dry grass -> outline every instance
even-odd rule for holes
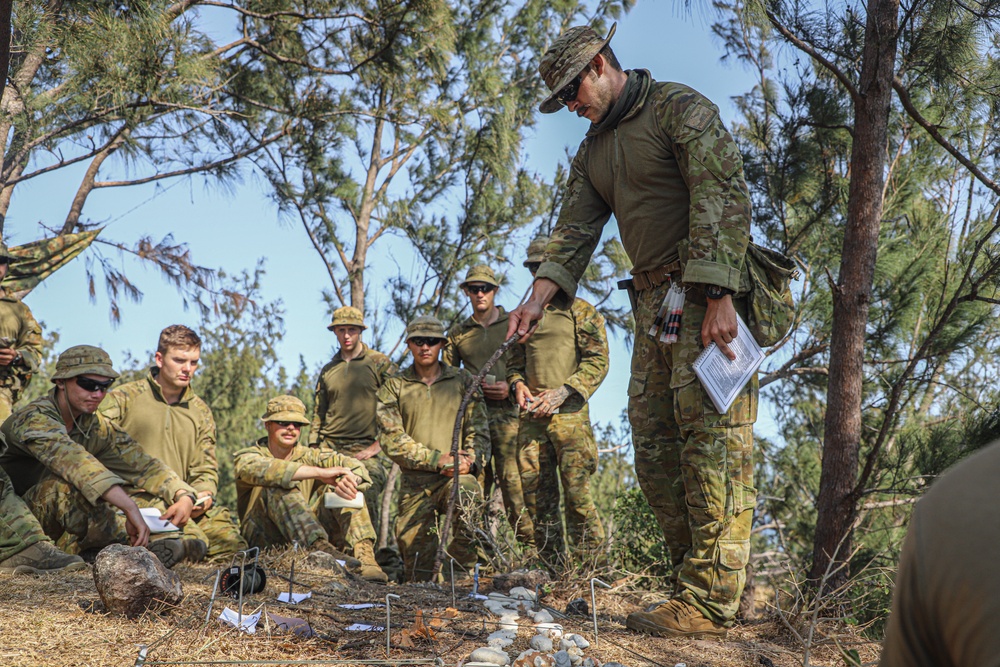
[[[245,613],[263,607],[269,612],[306,619],[318,636],[306,640],[281,632],[262,618],[256,635],[244,635],[213,620],[225,604],[235,609],[235,600],[221,596],[216,602],[209,624],[204,621],[217,565],[177,566],[186,595],[180,607],[162,615],[149,614],[135,621],[83,611],[85,606],[98,597],[89,571],[65,575],[0,577],[0,666],[63,666],[134,665],[141,645],[153,645],[145,665],[202,661],[277,661],[277,665],[307,660],[380,660],[385,658],[385,633],[346,632],[345,628],[352,622],[384,625],[385,609],[351,611],[338,608],[340,603],[381,602],[389,591],[402,597],[393,603],[393,628],[412,623],[415,611],[446,608],[452,604],[450,591],[416,586],[384,586],[352,581],[347,591],[332,592],[327,586],[334,574],[308,565],[300,555],[295,566],[296,591],[313,590],[313,598],[293,608],[275,601],[278,593],[287,589],[289,553],[266,554],[268,585],[264,592],[245,600]],[[758,665],[792,666],[802,664],[793,638],[778,620],[771,618],[733,628],[726,642],[667,640],[637,635],[623,628],[626,615],[658,597],[623,591],[622,586],[610,591],[598,590],[600,648],[594,647],[591,619],[575,617],[561,621],[569,632],[579,632],[593,643],[586,653],[601,662],[616,661],[632,667],[650,664],[724,667]],[[392,660],[432,659],[439,656],[446,665],[456,665],[485,642],[487,634],[496,629],[492,618],[480,604],[464,598],[471,582],[459,582],[458,615],[434,642],[426,641],[410,649],[392,649]],[[561,611],[569,600],[582,596],[589,601],[589,582],[556,584],[544,604]],[[813,659],[825,664],[844,664],[832,643],[813,652]],[[525,627],[508,651],[512,656],[525,649],[532,630]],[[859,647],[864,662],[877,659],[877,646],[863,642]],[[488,578],[482,588],[489,590]]]

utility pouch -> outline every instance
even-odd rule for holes
[[[626,291],[628,295],[632,311],[635,316],[637,310],[636,291],[633,279],[617,280],[617,289]]]
[[[749,278],[749,290],[746,296],[748,303],[748,314],[747,325],[756,342],[763,347],[772,346],[781,340],[790,331],[795,313],[795,307],[790,285],[791,281],[797,278],[799,273],[793,260],[780,252],[759,246],[751,241],[748,245],[745,262],[745,268]]]

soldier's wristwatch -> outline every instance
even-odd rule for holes
[[[715,300],[720,299],[727,295],[731,296],[736,293],[733,290],[716,285],[705,285],[704,290],[707,298]]]

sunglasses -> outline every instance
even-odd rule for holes
[[[111,379],[104,381],[99,381],[84,377],[75,378],[77,386],[88,392],[107,392],[113,384],[115,380]]]
[[[301,429],[303,425],[301,423],[292,421],[276,421],[276,420],[272,422],[281,428],[285,428],[292,427],[296,429]]]
[[[407,341],[418,347],[428,346],[431,347],[444,343],[443,339],[427,337],[412,337]]]
[[[584,76],[591,69],[589,64],[571,81],[559,91],[555,98],[557,102],[565,106],[576,99]]]
[[[495,286],[486,284],[466,284],[465,289],[471,294],[485,294],[493,292],[496,288]]]

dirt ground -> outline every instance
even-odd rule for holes
[[[401,596],[392,602],[392,663],[462,665],[474,649],[486,645],[486,636],[497,628],[496,618],[468,596],[472,581],[458,580],[454,606],[449,585],[442,589],[425,585],[378,585],[354,580],[340,586],[334,572],[296,556],[294,592],[312,591],[312,598],[292,607],[277,601],[278,592],[287,591],[291,553],[265,554],[266,589],[244,600],[244,613],[264,612],[255,635],[243,633],[216,620],[225,605],[236,611],[237,600],[221,595],[215,600],[210,620],[205,621],[217,569],[227,564],[177,565],[185,596],[179,608],[133,620],[93,612],[92,603],[99,600],[90,571],[61,575],[0,577],[0,666],[86,666],[139,664],[140,647],[147,646],[145,665],[266,664],[358,664],[386,659],[385,632],[347,631],[353,623],[385,626],[385,607],[351,611],[337,606],[348,603],[384,603],[387,592]],[[658,639],[633,633],[623,626],[627,614],[659,599],[657,595],[626,592],[621,582],[611,591],[597,589],[599,640],[595,641],[591,617],[556,618],[568,632],[579,633],[592,643],[584,653],[601,663],[613,661],[632,667],[651,665],[674,667],[773,665],[777,667],[803,665],[803,646],[776,614],[763,612],[761,620],[738,624],[724,641]],[[837,643],[830,638],[809,654],[810,665],[845,665],[836,644],[859,651],[863,663],[877,660],[878,644],[858,641],[838,629]],[[555,583],[541,603],[561,613],[572,598],[590,598],[588,581]],[[305,620],[315,635],[302,638],[277,626],[269,614]],[[530,620],[522,616],[518,639],[505,650],[514,660],[534,633]],[[432,614],[454,607],[450,620],[431,622]],[[418,611],[431,631],[414,632]],[[406,628],[412,647],[401,647],[404,637],[396,630]],[[490,579],[482,579],[481,593],[492,591]]]

